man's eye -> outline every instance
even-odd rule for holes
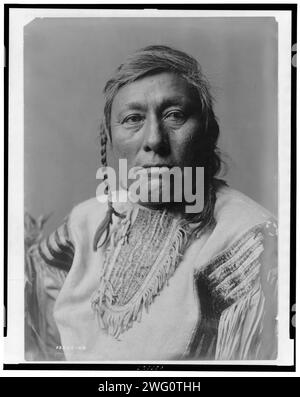
[[[177,111],[171,111],[166,114],[164,118],[168,121],[170,121],[176,123],[183,123],[186,119],[186,115],[181,111]]]
[[[128,115],[123,121],[123,125],[124,124],[134,125],[139,123],[143,121],[143,116],[138,114]]]

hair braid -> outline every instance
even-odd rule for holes
[[[106,149],[107,141],[107,135],[105,131],[105,128],[101,122],[100,131],[100,146],[101,144],[100,151],[100,158],[101,166],[103,167],[107,167],[107,153]],[[107,196],[109,192],[108,177],[107,172],[105,172],[103,178],[105,182],[105,188],[104,192]]]
[[[110,227],[112,223],[112,216],[115,215],[121,218],[125,218],[125,215],[118,212],[114,209],[112,201],[111,192],[108,180],[108,175],[106,171],[107,163],[107,149],[106,151],[107,143],[107,134],[105,130],[105,126],[101,122],[100,129],[100,146],[101,144],[100,152],[100,156],[101,166],[105,168],[103,179],[105,186],[104,194],[108,196],[108,201],[107,199],[108,207],[105,217],[98,227],[94,237],[93,248],[95,252],[97,250],[99,241],[103,234],[106,233],[105,237],[99,246],[100,248],[107,240],[109,235]]]

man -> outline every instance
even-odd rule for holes
[[[136,167],[146,172],[145,184],[151,188],[148,177],[153,171],[178,168],[182,173],[185,184],[185,170],[204,167],[204,204],[202,210],[195,213],[187,213],[185,199],[175,201],[172,193],[168,202],[160,201],[153,203],[150,198],[133,203],[130,197],[130,186],[125,192],[127,200],[115,200],[107,175],[104,171],[106,203],[102,197],[96,197],[75,207],[60,228],[48,238],[30,248],[27,257],[27,266],[30,282],[27,287],[27,319],[28,359],[107,360],[218,360],[275,359],[277,352],[276,316],[277,303],[276,286],[277,281],[276,224],[271,214],[246,196],[228,187],[224,181],[216,178],[221,164],[217,148],[219,129],[213,110],[209,87],[196,60],[184,53],[165,46],[149,46],[133,54],[118,68],[104,89],[106,101],[101,129],[101,165],[106,168],[106,147],[109,143],[116,158],[126,159],[129,168]],[[155,187],[160,193],[164,185],[156,175]],[[173,183],[169,189],[176,191],[177,185]],[[193,175],[192,180],[193,188],[197,181]]]

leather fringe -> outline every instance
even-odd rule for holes
[[[98,319],[99,325],[102,329],[106,329],[108,334],[118,339],[120,334],[132,327],[133,323],[141,320],[143,308],[148,311],[150,306],[154,299],[168,282],[170,278],[174,273],[182,257],[187,241],[187,232],[185,228],[178,226],[172,242],[170,250],[166,253],[163,263],[159,268],[157,272],[146,286],[142,294],[138,293],[129,303],[123,306],[113,306],[113,301],[114,297],[112,287],[109,281],[105,277],[105,268],[102,274],[99,287],[92,299],[92,307],[96,314]]]

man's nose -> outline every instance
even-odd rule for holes
[[[164,154],[168,151],[168,147],[167,138],[159,120],[157,117],[151,117],[148,121],[145,126],[145,131],[144,138],[143,147],[146,152],[152,151],[159,154]]]

